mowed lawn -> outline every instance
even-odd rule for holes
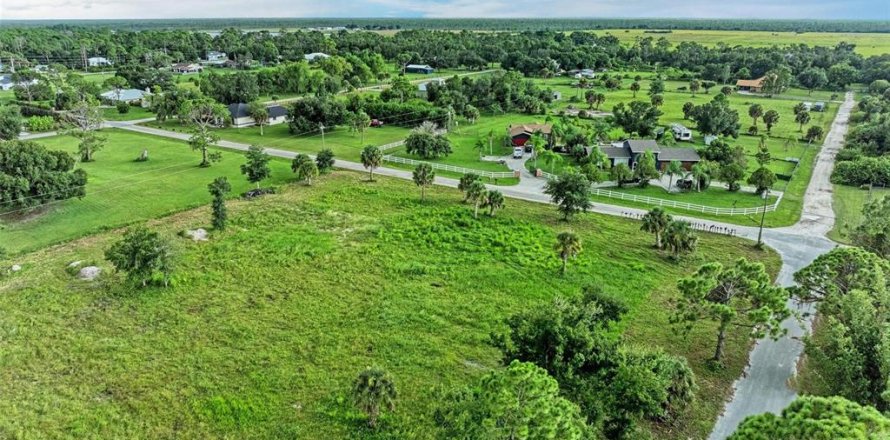
[[[209,168],[199,168],[200,153],[191,150],[185,142],[107,128],[103,133],[108,139],[105,148],[95,154],[95,162],[79,164],[88,174],[86,197],[53,203],[32,212],[21,212],[0,217],[0,243],[8,250],[14,252],[37,249],[50,244],[79,237],[85,234],[159,216],[187,208],[209,203],[208,184],[218,176],[227,176],[233,188],[233,197],[252,186],[240,172],[239,167],[244,161],[242,154],[223,151],[223,160]],[[77,140],[71,137],[58,136],[36,140],[50,149],[77,152]],[[291,179],[289,163],[277,160],[272,162],[273,176],[267,183],[282,182]],[[134,162],[143,149],[148,149],[150,161]]]
[[[394,126],[388,126],[366,129],[363,142],[361,133],[350,131],[346,126],[340,126],[332,130],[326,130],[323,138],[320,130],[298,135],[291,134],[287,123],[264,127],[262,136],[258,127],[235,128],[231,127],[213,130],[224,140],[310,154],[315,154],[324,148],[332,149],[336,158],[359,162],[362,149],[368,145],[379,146],[403,140],[407,137],[410,130],[406,128]],[[163,123],[149,122],[144,125],[180,132],[188,132],[189,128],[176,121],[167,121]]]
[[[612,34],[625,44],[630,45],[642,38],[651,37],[656,40],[663,37],[675,45],[682,42],[693,42],[712,47],[720,43],[730,46],[763,47],[803,44],[810,46],[818,46],[833,47],[842,42],[851,43],[856,45],[855,51],[865,57],[890,53],[890,41],[886,34],[872,33],[809,32],[805,33],[787,32],[751,31],[697,30],[673,30],[668,33],[647,33],[643,30],[631,29],[612,29],[608,30],[594,30],[598,34]]]
[[[879,200],[890,195],[890,189],[884,188],[874,188],[870,191],[861,189],[857,187],[842,185],[833,185],[834,194],[832,204],[835,215],[835,225],[828,235],[831,239],[842,243],[849,244],[850,240],[849,234],[861,223],[862,217],[862,210],[867,203],[874,200]]]
[[[0,281],[0,328],[4,328],[4,356],[0,357],[0,436],[107,438],[432,438],[432,412],[440,401],[436,390],[467,386],[500,363],[500,353],[490,345],[490,334],[504,330],[503,319],[516,312],[546,305],[555,295],[577,295],[584,285],[598,285],[627,303],[631,310],[620,326],[628,342],[657,347],[688,357],[698,376],[699,391],[694,409],[673,428],[659,430],[656,438],[705,438],[729,393],[732,381],[743,372],[749,346],[743,330],[732,334],[727,344],[727,369],[713,372],[704,366],[714,347],[715,327],[708,326],[685,338],[668,325],[668,316],[677,280],[713,257],[728,262],[741,256],[760,258],[774,274],[780,262],[774,254],[754,251],[749,242],[718,236],[702,235],[698,256],[676,263],[651,248],[652,236],[640,233],[638,222],[590,214],[564,224],[551,206],[510,200],[497,217],[475,219],[457,191],[436,186],[421,203],[418,190],[409,182],[383,178],[368,184],[363,174],[340,172],[318,179],[312,187],[289,185],[283,193],[254,201],[230,202],[231,226],[203,244],[176,237],[179,231],[208,223],[206,206],[148,223],[175,243],[177,267],[172,288],[132,290],[115,275],[96,283],[78,282],[64,270],[70,261],[96,262],[108,273],[102,252],[121,232],[111,231],[17,258],[25,269]],[[373,364],[392,373],[399,391],[396,414],[383,417],[378,435],[367,432],[348,395],[355,374]],[[579,233],[585,247],[564,278],[557,275],[560,262],[551,250],[557,234],[568,229]]]

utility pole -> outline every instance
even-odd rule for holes
[[[326,148],[325,143],[325,138],[324,133],[325,127],[323,124],[319,124],[319,125],[321,132],[323,148]]]
[[[764,226],[767,204],[769,197],[770,190],[767,188],[763,194],[763,198],[764,202],[762,212],[759,229],[757,244],[758,248],[762,247],[762,234]]]
[[[80,49],[81,55],[81,59],[83,68],[86,73],[88,66],[88,59],[87,59],[85,46],[82,43]]]

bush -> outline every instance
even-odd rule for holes
[[[116,108],[119,114],[125,114],[129,113],[130,109],[130,105],[128,103],[124,102],[119,102],[116,104]]]
[[[50,116],[33,116],[27,120],[27,125],[28,131],[33,132],[42,132],[52,130],[55,124],[54,118]]]
[[[886,157],[874,158],[876,157],[863,157],[850,161],[845,161],[837,163],[831,177],[832,183],[856,186],[871,184],[882,186],[890,185],[890,158]]]

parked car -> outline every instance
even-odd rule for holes
[[[376,119],[372,119],[371,123],[370,124],[371,127],[380,127],[384,126],[384,125],[383,121]]]
[[[513,158],[517,159],[521,159],[524,155],[524,151],[522,147],[515,147],[513,150]]]

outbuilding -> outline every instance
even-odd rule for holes
[[[428,65],[410,64],[405,66],[405,73],[431,74],[435,72],[434,68]]]

